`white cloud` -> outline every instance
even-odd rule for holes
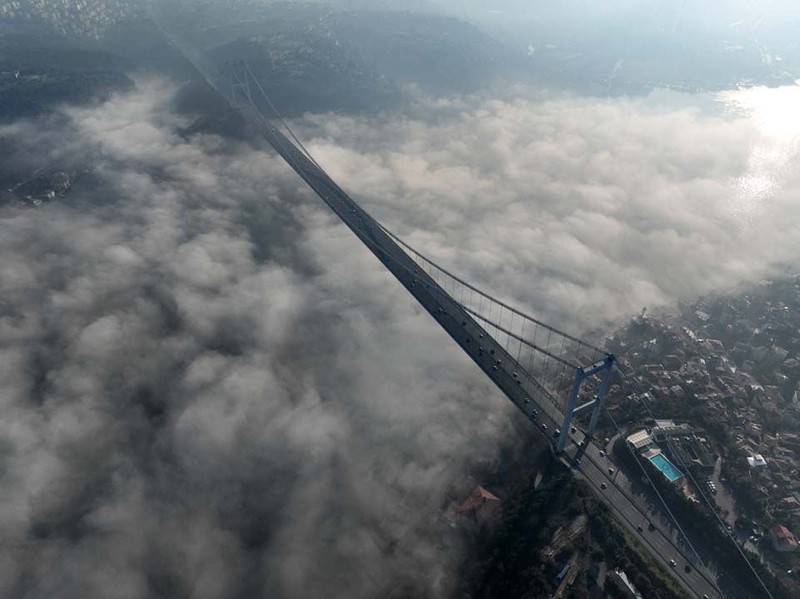
[[[770,201],[759,206],[756,217],[744,223],[734,201],[740,177],[750,168],[752,152],[768,142],[750,119],[708,115],[694,109],[668,109],[651,100],[565,98],[550,100],[468,98],[450,105],[429,103],[415,111],[432,117],[413,119],[397,117],[367,119],[327,115],[311,118],[303,134],[315,139],[308,144],[317,158],[343,186],[365,200],[373,214],[423,252],[477,284],[573,331],[636,312],[644,305],[656,307],[767,275],[798,256],[796,172],[782,172],[782,187]]]
[[[71,196],[35,210],[1,208],[5,234],[0,239],[0,342],[2,394],[0,516],[0,590],[32,596],[131,597],[191,594],[204,597],[255,596],[355,596],[372,593],[397,577],[446,595],[448,585],[436,582],[459,558],[431,532],[430,511],[444,500],[449,483],[469,484],[461,478],[471,462],[497,453],[499,436],[511,426],[511,409],[379,265],[319,204],[277,157],[239,142],[201,134],[187,141],[173,133],[183,122],[168,109],[172,85],[149,79],[95,109],[68,109],[68,126],[41,133],[37,122],[19,123],[1,134],[23,140],[43,138],[93,157],[95,185],[78,184]]]
[[[457,542],[447,548],[431,517],[475,462],[493,459],[503,441],[513,442],[515,413],[405,291],[274,155],[235,140],[199,134],[186,141],[173,132],[186,122],[169,111],[172,85],[150,79],[94,110],[68,109],[69,128],[42,132],[38,123],[17,123],[0,134],[65,144],[94,156],[97,187],[78,186],[73,196],[35,210],[0,209],[5,234],[0,239],[0,383],[2,390],[0,517],[0,590],[23,588],[32,596],[137,597],[152,595],[334,597],[373,595],[391,581],[415,581],[420,593],[446,597],[459,556]],[[728,202],[762,137],[749,121],[654,107],[645,100],[422,99],[406,116],[359,118],[330,115],[311,116],[303,132],[309,146],[338,181],[409,242],[477,283],[571,330],[761,276],[798,257],[798,172],[786,170],[778,194],[755,208],[746,224]]]

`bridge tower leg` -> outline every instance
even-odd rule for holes
[[[604,405],[604,399],[610,385],[614,363],[614,357],[612,354],[607,361],[608,365],[604,373],[600,389],[598,393],[598,400],[592,412],[592,414],[587,432],[588,436],[592,436],[596,428],[600,414]]]
[[[238,61],[225,63],[224,70],[230,86],[230,102],[234,109],[239,109],[248,107],[253,104],[250,85],[250,80],[249,69],[244,61]]]
[[[572,389],[569,395],[560,434],[556,442],[556,452],[560,453],[564,451],[574,418],[592,411],[592,416],[586,433],[586,437],[591,437],[595,431],[604,402],[605,396],[609,388],[615,360],[614,356],[610,354],[605,359],[601,361],[584,368],[576,368],[575,377]],[[576,407],[584,381],[590,377],[602,373],[602,382],[596,395],[588,402]]]

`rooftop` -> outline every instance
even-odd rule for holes
[[[498,502],[501,500],[490,492],[481,486],[478,486],[466,500],[456,508],[456,512],[464,512],[472,509],[476,509],[488,501],[494,502]]]
[[[636,449],[640,449],[649,445],[652,444],[653,440],[650,434],[645,428],[639,431],[630,435],[625,440]]]

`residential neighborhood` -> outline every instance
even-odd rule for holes
[[[645,310],[607,340],[607,346],[623,357],[621,367],[627,377],[611,389],[610,414],[626,431],[625,442],[632,451],[649,462],[692,503],[705,511],[709,525],[735,537],[740,547],[758,555],[776,574],[792,578],[800,565],[796,536],[800,531],[800,474],[797,464],[800,453],[800,295],[800,276],[782,280],[765,282],[745,291],[680,305],[680,313],[653,317]]]

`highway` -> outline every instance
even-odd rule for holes
[[[708,575],[703,566],[698,567],[698,559],[682,540],[679,530],[669,524],[671,518],[660,506],[649,509],[644,499],[633,494],[631,482],[607,454],[604,458],[600,453],[601,449],[593,443],[588,443],[578,465],[573,471],[603,498],[606,504],[616,516],[619,522],[625,525],[629,530],[674,577],[679,580],[684,588],[696,597],[722,597],[716,586],[716,581]],[[562,459],[567,463],[571,463],[579,451],[574,443]],[[583,440],[578,430],[575,441]],[[671,559],[677,563],[674,568],[670,564]],[[613,469],[613,474],[609,474],[609,468]],[[604,482],[607,488],[601,489]],[[687,563],[691,569],[686,569]]]

